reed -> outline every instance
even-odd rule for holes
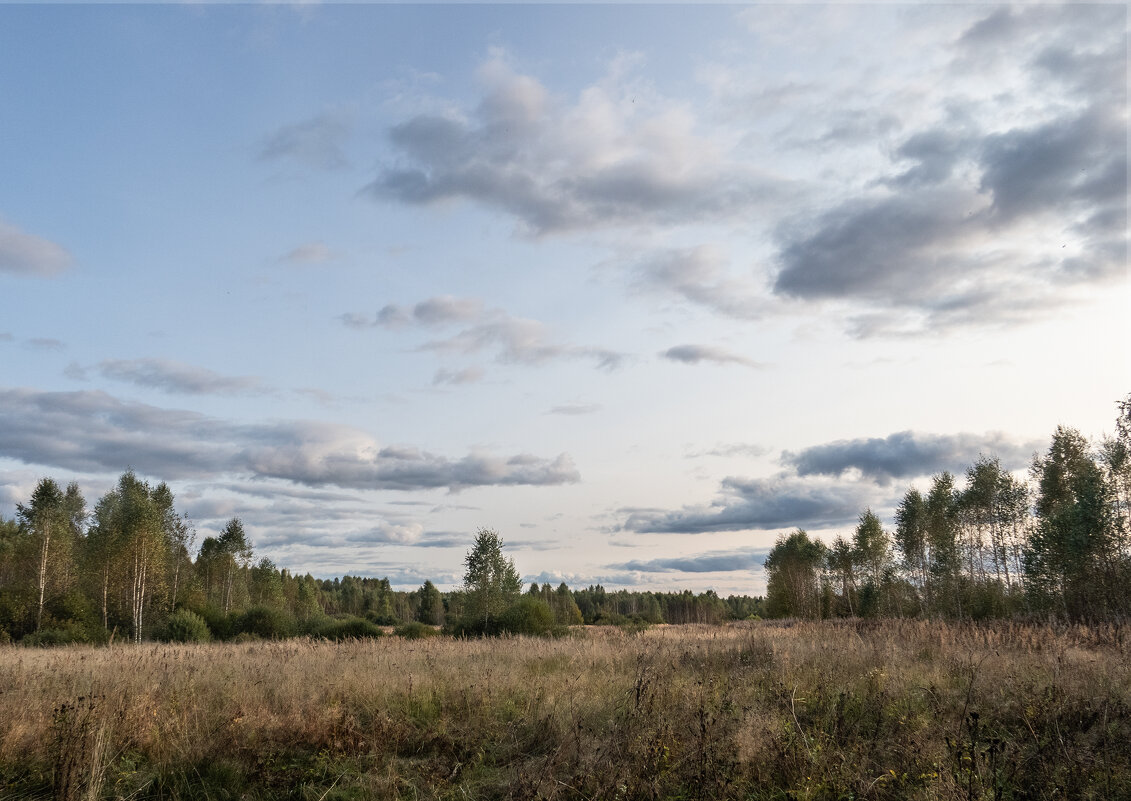
[[[845,621],[654,627],[639,635],[609,627],[591,628],[557,640],[518,637],[483,640],[387,638],[339,643],[303,640],[225,644],[0,649],[0,798],[130,799],[571,798],[916,799],[1131,798],[1131,626],[1059,627],[1001,623],[973,625],[919,621]]]

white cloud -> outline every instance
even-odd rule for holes
[[[64,248],[55,243],[41,237],[26,232],[0,217],[0,273],[44,277],[54,276],[68,269],[72,263],[72,257]]]

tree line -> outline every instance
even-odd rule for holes
[[[887,531],[872,510],[864,510],[851,537],[837,536],[830,545],[800,529],[780,537],[764,562],[768,577],[766,611],[770,616],[810,618],[888,616],[972,619],[999,617],[1033,617],[1088,621],[1127,620],[1131,615],[1131,398],[1118,402],[1116,433],[1093,446],[1077,429],[1057,427],[1047,452],[1035,455],[1026,480],[1016,478],[992,456],[981,456],[959,478],[946,471],[934,476],[926,493],[910,487],[896,508],[894,530]]]
[[[333,638],[379,636],[383,627],[400,626],[418,635],[427,627],[444,627],[456,634],[485,634],[507,630],[547,633],[580,623],[634,625],[667,622],[715,622],[763,613],[762,599],[739,595],[722,600],[712,591],[699,594],[607,591],[599,585],[573,591],[565,584],[532,584],[526,591],[512,560],[503,555],[503,541],[493,530],[480,530],[465,560],[466,573],[461,588],[443,593],[429,580],[413,591],[394,591],[388,579],[353,576],[326,579],[294,574],[265,557],[258,558],[239,518],[231,518],[220,531],[196,544],[198,534],[188,517],[176,511],[174,494],[166,483],[152,485],[129,471],[90,510],[77,482],[62,488],[52,477],[40,480],[27,503],[18,504],[15,520],[0,519],[0,642],[19,641],[28,644],[99,643],[153,639],[194,640],[307,635]]]
[[[1131,611],[1131,394],[1120,405],[1115,434],[1094,446],[1075,429],[1058,427],[1047,452],[1035,456],[1026,482],[1003,469],[996,457],[980,456],[961,478],[946,472],[934,476],[926,493],[909,488],[896,509],[894,530],[888,531],[872,510],[864,510],[851,537],[837,536],[830,545],[802,530],[780,537],[766,558],[767,597],[719,596],[712,592],[648,592],[531,584],[527,591],[497,532],[481,528],[466,556],[463,585],[443,593],[429,580],[411,592],[393,590],[388,579],[349,576],[327,580],[293,573],[256,554],[238,517],[199,543],[190,519],[176,510],[174,494],[166,483],[150,484],[129,471],[91,509],[74,481],[63,488],[52,478],[42,479],[11,521],[0,518],[0,642],[51,643],[292,636],[298,634],[337,638],[379,635],[381,626],[441,626],[456,634],[488,634],[506,630],[544,633],[580,623],[643,626],[655,623],[712,623],[759,617],[915,616],[959,619],[1034,616],[1081,620],[1126,619]]]

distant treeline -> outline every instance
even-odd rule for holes
[[[979,619],[1007,617],[1054,618],[1083,621],[1125,621],[1131,618],[1131,394],[1120,403],[1115,433],[1094,446],[1074,428],[1057,427],[1047,453],[1035,455],[1027,481],[1018,480],[993,457],[980,456],[960,479],[946,472],[934,476],[927,494],[909,488],[896,510],[894,531],[886,531],[872,511],[864,511],[851,538],[837,537],[830,546],[800,530],[779,539],[765,561],[768,578],[766,613],[776,617],[822,618],[859,616]]]
[[[683,592],[608,591],[599,585],[573,591],[565,583],[523,586],[495,531],[481,530],[465,560],[466,572],[461,590],[441,593],[429,580],[412,592],[392,590],[389,580],[348,576],[327,580],[295,575],[264,557],[257,559],[238,517],[195,547],[197,535],[187,517],[176,512],[173,493],[165,482],[152,486],[129,471],[89,510],[79,486],[43,478],[12,521],[0,518],[0,640],[39,644],[155,639],[193,640],[306,635],[333,638],[379,636],[382,626],[400,626],[406,635],[420,636],[441,625],[457,635],[508,632],[549,633],[577,623],[640,626],[656,623],[713,623],[758,617],[932,617],[936,618],[1049,617],[1077,620],[1126,620],[1131,614],[1131,394],[1119,406],[1116,433],[1094,447],[1075,429],[1057,428],[1047,453],[1035,457],[1028,482],[1018,480],[991,457],[980,457],[960,480],[946,472],[935,476],[926,495],[910,488],[897,508],[895,531],[886,531],[875,513],[864,511],[851,538],[837,537],[830,546],[800,530],[780,538],[766,559],[768,590],[766,598]]]
[[[430,580],[412,592],[394,590],[387,579],[348,576],[328,580],[293,574],[265,557],[256,558],[240,519],[232,518],[216,536],[206,536],[193,556],[196,534],[188,518],[176,512],[173,493],[165,482],[153,486],[127,471],[90,511],[79,486],[73,482],[64,489],[52,478],[42,478],[27,503],[18,505],[16,520],[0,520],[0,642],[19,641],[29,644],[97,643],[151,639],[197,640],[306,635],[333,638],[380,636],[382,626],[411,626],[406,630],[419,636],[425,627],[445,626],[460,633],[486,633],[511,628],[541,632],[574,624],[714,623],[764,614],[763,599],[744,596],[719,597],[714,593],[609,592],[599,585],[573,591],[566,585],[531,585],[523,595],[516,573],[506,588],[492,572],[481,590],[470,571],[463,589],[441,593]],[[479,627],[473,623],[488,608],[482,594],[493,590],[496,596]],[[520,602],[517,621],[500,623],[506,611]],[[496,561],[502,561],[500,539],[490,531],[490,535]]]

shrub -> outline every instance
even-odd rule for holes
[[[539,598],[526,596],[511,605],[500,617],[498,623],[498,632],[539,636],[557,635],[558,631],[555,615],[547,603]]]
[[[160,639],[171,642],[186,643],[208,642],[211,638],[211,632],[207,623],[201,616],[187,609],[178,609],[166,620]]]
[[[337,641],[348,639],[376,638],[382,636],[384,632],[376,625],[364,619],[350,616],[345,618],[333,619],[326,620],[323,625],[311,633],[315,636]]]
[[[403,638],[412,640],[425,638],[439,635],[437,630],[430,626],[418,621],[412,621],[399,626],[394,630],[394,634]]]
[[[295,622],[291,616],[283,610],[267,606],[257,606],[249,608],[235,620],[235,631],[239,634],[250,634],[265,639],[282,639],[292,636],[295,632]]]
[[[45,628],[24,637],[21,641],[23,645],[46,647],[76,644],[89,644],[94,641],[90,633],[84,626],[74,623],[69,623],[50,628]]]
[[[201,609],[197,612],[205,621],[214,638],[224,640],[231,638],[236,632],[235,625],[236,615],[228,615],[215,606],[209,605]]]

